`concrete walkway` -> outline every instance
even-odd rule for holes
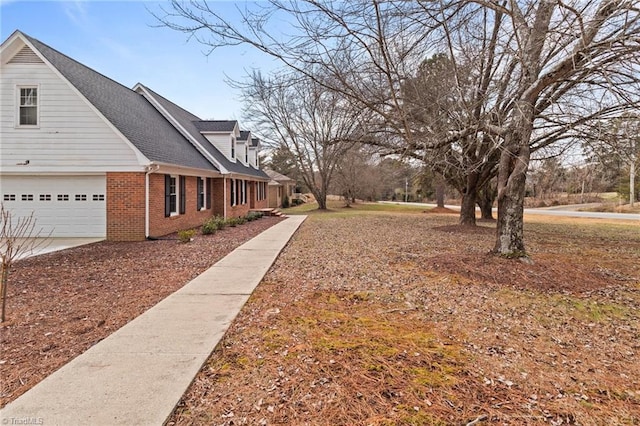
[[[74,359],[3,409],[0,414],[1,424],[86,425],[162,425],[170,415],[177,403],[251,294],[306,216],[291,216],[239,247],[202,274],[143,314]]]

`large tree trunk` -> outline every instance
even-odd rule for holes
[[[318,204],[318,209],[321,210],[327,210],[327,194],[325,191],[317,190],[317,189],[313,191],[312,192]]]
[[[444,178],[440,175],[436,174],[435,181],[435,185],[436,199],[437,207],[441,208],[445,208],[445,182]]]
[[[477,173],[470,173],[467,177],[467,184],[462,196],[460,215],[459,220],[460,225],[475,226],[476,224],[476,213],[475,209],[478,189],[477,185],[478,183],[478,177]]]
[[[497,253],[506,257],[526,257],[526,252],[524,242],[523,219],[523,209],[524,193],[520,188],[520,183],[515,183],[506,187],[498,200],[497,238],[494,250]]]
[[[506,257],[513,258],[527,257],[524,242],[523,218],[526,174],[530,158],[529,140],[532,129],[532,122],[527,115],[526,109],[532,112],[532,108],[527,108],[526,104],[520,108],[522,113],[513,127],[512,131],[505,139],[505,148],[501,154],[498,178],[498,207],[497,234],[494,252]]]
[[[495,194],[493,190],[488,186],[479,192],[477,202],[481,212],[481,220],[494,220],[492,213],[493,203]]]
[[[630,166],[630,195],[629,199],[630,201],[630,207],[634,209],[635,199],[635,160],[634,156],[632,156]]]

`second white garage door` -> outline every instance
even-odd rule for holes
[[[26,216],[33,212],[36,219],[36,229],[42,228],[43,236],[52,231],[52,237],[106,237],[106,176],[5,176],[0,177],[0,187],[1,199],[5,207],[11,211],[14,217]]]

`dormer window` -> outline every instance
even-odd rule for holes
[[[20,86],[18,89],[18,126],[38,126],[38,86]]]

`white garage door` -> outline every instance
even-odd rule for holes
[[[31,176],[27,177],[7,176],[1,176],[0,181],[1,201],[13,213],[14,217],[27,216],[33,212],[36,219],[36,229],[42,228],[44,236],[52,231],[52,237],[106,237],[106,176]]]

